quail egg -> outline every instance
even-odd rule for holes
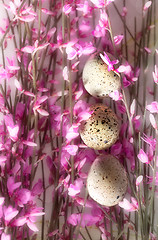
[[[102,60],[99,54],[95,54],[97,55],[92,55],[87,61],[84,67],[82,76],[83,80],[83,83],[85,88],[89,94],[95,97],[102,98],[106,97],[107,96],[111,93],[115,91],[115,90],[119,90],[119,89],[121,85],[120,74],[115,71],[108,71],[108,67],[106,63]],[[111,54],[108,54],[109,58],[113,59]]]
[[[101,104],[95,104],[90,107],[90,111],[92,111],[92,113],[89,119],[81,122],[80,130],[80,134],[81,138],[85,144],[89,147],[97,150],[101,150],[106,149],[113,145],[115,143],[119,136],[119,122],[117,117],[113,111],[105,105]]]
[[[101,154],[103,155],[98,156],[93,163],[90,169],[87,180],[87,187],[90,197],[97,202],[102,205],[107,206],[113,206],[119,203],[123,199],[127,189],[128,181],[126,172],[123,166],[119,161],[118,159],[111,155],[105,155]]]

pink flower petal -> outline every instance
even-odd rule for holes
[[[124,37],[123,35],[116,35],[118,36],[114,36],[114,41],[115,45],[119,45],[120,44]]]
[[[3,205],[3,204],[5,200],[5,198],[4,197],[0,197],[0,206]]]
[[[1,164],[7,161],[7,157],[5,155],[1,155],[0,158],[0,164]]]
[[[137,156],[139,160],[143,163],[149,164],[149,159],[147,155],[143,150],[144,149],[140,149],[139,154]]]
[[[70,4],[67,4],[63,6],[63,11],[67,16],[72,10],[72,6],[71,8]]]
[[[8,178],[7,182],[7,186],[9,194],[12,195],[14,191],[15,190],[20,187],[22,183],[20,182],[16,182],[15,184],[14,177],[13,178],[12,176]]]
[[[27,53],[33,53],[34,49],[35,49],[34,46],[26,46],[22,48],[21,47],[21,51]]]
[[[69,76],[69,72],[67,66],[65,66],[63,70],[63,76],[64,80],[68,81],[69,77],[68,74]]]
[[[158,113],[158,102],[154,101],[151,103],[151,104],[146,106],[146,109],[150,111],[152,113]]]
[[[21,226],[22,226],[27,222],[27,218],[25,217],[21,217],[19,218],[14,220],[13,222],[13,226],[18,226],[16,227]]]
[[[37,112],[41,114],[43,116],[49,116],[49,114],[46,110],[39,108],[37,108]]]
[[[68,220],[68,223],[74,226],[75,226],[80,222],[81,218],[80,214],[76,214],[74,213],[69,216],[67,222]]]
[[[155,72],[153,72],[153,78],[155,83],[158,84],[158,68],[155,64]]]
[[[72,60],[76,57],[77,53],[77,52],[74,48],[69,45],[66,47],[66,52],[68,56],[68,58],[67,56],[68,60]]]
[[[115,101],[117,101],[122,100],[122,96],[123,97],[121,93],[117,90],[116,90],[112,92],[108,95]]]
[[[15,78],[14,83],[17,89],[21,92],[23,91],[21,90],[23,90],[21,85],[19,81],[16,79]]]
[[[43,187],[43,183],[41,179],[38,180],[38,181],[33,187],[31,191],[31,194],[34,196],[39,195],[44,191]]]
[[[47,100],[48,98],[48,96],[44,95],[38,98],[37,99],[36,104],[41,104]]]
[[[33,212],[35,213],[28,214],[32,217],[36,217],[45,215],[45,213],[43,212]]]
[[[39,231],[35,224],[30,221],[27,221],[27,224],[30,229],[34,232],[35,232]]]
[[[36,96],[32,93],[27,91],[24,91],[24,94],[31,97],[35,97]]]
[[[30,141],[24,140],[23,139],[22,143],[28,146],[32,147],[36,147],[38,145],[35,143]]]
[[[137,177],[136,182],[136,186],[140,186],[139,185],[143,180],[143,175],[141,175]]]
[[[123,200],[124,201],[119,202],[119,206],[124,209],[130,212],[138,210],[137,209],[135,205],[130,203],[125,197]]]
[[[147,1],[144,6],[143,9],[143,11],[147,11],[150,6],[151,6],[152,2],[153,1]]]
[[[16,142],[18,139],[19,127],[20,126],[16,125],[13,127],[7,126],[7,129],[9,133],[9,135],[12,141]]]
[[[136,100],[134,99],[132,102],[132,103],[130,107],[130,114],[133,116],[135,113],[136,104]]]
[[[2,240],[11,240],[11,236],[7,234],[3,233],[2,232],[1,239]]]
[[[35,18],[35,16],[31,15],[24,15],[26,16],[22,16],[18,17],[18,19],[24,22],[30,22],[34,20]]]
[[[115,156],[119,155],[121,153],[122,149],[122,145],[119,141],[117,144],[116,142],[113,146],[112,144],[111,150],[111,154]]]
[[[105,1],[103,0],[90,0],[97,8],[101,8],[105,6]]]
[[[69,188],[68,189],[68,195],[73,197],[80,193],[81,190],[83,186],[83,182],[80,178],[76,180],[75,180],[74,184],[70,184]]]
[[[76,145],[68,145],[64,147],[64,151],[65,150],[71,155],[75,156],[78,150],[78,146]]]
[[[20,212],[11,206],[7,206],[9,207],[4,207],[4,216],[5,220],[7,223],[11,221],[11,220]]]
[[[157,124],[155,118],[153,114],[150,114],[149,117],[150,122],[154,129],[157,129]]]

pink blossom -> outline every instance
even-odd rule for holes
[[[119,61],[117,60],[110,61],[110,60],[107,54],[104,52],[104,57],[101,53],[100,55],[101,59],[108,65],[108,71],[112,71],[110,70],[114,71],[115,70],[113,65],[117,64]]]
[[[8,234],[2,233],[1,238],[1,240],[11,240],[11,236]]]
[[[84,111],[82,111],[82,112],[78,114],[78,122],[84,121],[88,120],[91,116],[92,112]]]
[[[38,107],[36,111],[43,116],[47,117],[48,115],[49,117],[49,113],[45,110],[39,107]]]
[[[95,52],[96,51],[96,47],[93,46],[91,42],[87,43],[82,47],[82,53],[81,51],[82,55],[89,55]]]
[[[29,213],[28,211],[27,215],[26,213],[25,216],[20,217],[15,220],[14,220],[12,225],[15,226],[22,226],[26,223],[27,225],[32,231],[37,232],[38,230],[38,229],[34,223],[36,221],[36,217],[41,216],[45,214],[44,212],[40,212],[41,209],[39,208],[33,208],[35,209],[31,209]]]
[[[55,16],[56,15],[55,11],[51,11],[45,8],[42,8],[41,11],[45,14],[52,16]]]
[[[152,233],[150,233],[151,240],[157,240],[157,237]]]
[[[16,65],[15,59],[12,57],[10,60],[8,57],[6,58],[9,65],[10,66],[6,66],[6,70],[7,69],[10,71],[17,71],[21,68],[20,67]]]
[[[105,1],[103,0],[89,0],[98,8],[103,8],[105,5]]]
[[[19,126],[17,125],[13,125],[15,126],[10,127],[12,126],[7,126],[8,134],[9,132],[9,137],[10,137],[12,141],[16,142],[18,140]]]
[[[115,101],[123,100],[122,99],[123,97],[121,93],[117,90],[116,90],[112,92],[108,95]]]
[[[155,64],[155,72],[153,72],[153,78],[155,83],[158,84],[158,68]]]
[[[70,4],[67,4],[63,6],[63,11],[67,16],[72,10],[72,6],[71,8]]]
[[[22,92],[22,87],[20,83],[16,78],[14,81],[14,83],[17,89],[21,92]]]
[[[81,190],[83,186],[83,182],[80,178],[76,180],[75,180],[74,184],[70,184],[69,189],[68,187],[68,192],[69,196],[73,197],[80,193]]]
[[[128,76],[130,77],[132,72],[132,68],[131,67],[127,62],[126,65],[120,65],[117,69],[117,70],[119,73],[123,73]]]
[[[16,184],[13,177],[9,177],[7,181],[7,186],[10,197],[16,189],[20,187],[22,183],[20,182],[16,182]]]
[[[63,76],[64,80],[69,81],[69,75],[68,77],[69,73],[68,68],[66,65],[63,70]]]
[[[7,161],[7,157],[5,155],[1,155],[0,158],[0,166],[4,166],[2,165]]]
[[[156,139],[155,139],[144,134],[144,137],[142,137],[142,140],[149,144],[152,149],[155,150],[156,144]]]
[[[147,176],[148,180],[149,179],[147,183],[148,184],[152,184],[153,180],[153,177],[151,176]],[[156,172],[155,182],[154,182],[157,187],[158,185],[158,172]]]
[[[144,49],[149,55],[151,52],[151,51],[148,47],[144,47]]]
[[[143,163],[149,164],[150,163],[149,159],[147,155],[143,150],[144,149],[140,149],[139,154],[137,156],[139,160]]]
[[[86,158],[81,159],[83,160],[79,160],[75,166],[77,167],[78,171],[80,171],[86,162]]]
[[[115,156],[119,155],[121,153],[122,149],[122,144],[119,142],[115,143],[113,146],[112,144],[111,150],[111,154]]]
[[[47,41],[49,41],[52,37],[56,31],[56,28],[54,27],[50,29],[47,34]]]
[[[66,50],[68,60],[72,60],[77,56],[77,52],[74,47],[73,47],[69,45],[67,45]]]
[[[134,127],[137,133],[138,132],[139,132],[141,124],[140,115],[138,115],[133,118],[132,119],[133,125],[134,123]]]
[[[151,103],[151,104],[146,106],[146,109],[150,111],[152,113],[158,113],[158,102],[154,101]]]
[[[150,114],[149,117],[150,122],[154,129],[157,129],[157,124],[155,118],[153,114]]]
[[[131,82],[127,80],[126,76],[123,76],[123,84],[124,88],[125,88],[131,85]]]
[[[16,200],[15,200],[19,207],[24,207],[25,204],[27,204],[31,197],[31,192],[27,189],[23,188],[21,189],[16,191],[15,196],[16,194]]]
[[[124,37],[123,35],[116,35],[118,36],[114,36],[114,41],[115,45],[119,45],[122,41]]]
[[[22,48],[21,47],[21,51],[27,53],[33,53],[34,49],[34,46],[26,46]]]
[[[82,4],[77,4],[77,8],[75,8],[79,11],[82,11],[83,12],[83,16],[87,15],[87,14],[91,13],[91,7],[89,6],[89,2],[88,1],[84,1],[84,3]]]
[[[127,15],[127,11],[128,12],[126,7],[123,7],[122,14],[121,13],[122,17],[125,17]]]
[[[49,43],[45,43],[41,45],[40,46],[38,40],[36,40],[33,46],[31,46],[29,45],[22,48],[21,49],[22,52],[27,53],[35,54],[36,52],[45,48],[49,45]]]
[[[136,186],[139,186],[140,184],[143,180],[143,175],[141,175],[137,177],[136,182]]]
[[[65,150],[71,155],[75,156],[76,155],[78,150],[78,146],[76,145],[70,144],[72,145],[68,145],[64,147],[64,151]]]
[[[92,31],[92,35],[93,35],[98,38],[100,37],[104,37],[106,32],[107,31],[109,26],[108,21],[108,17],[106,13],[106,12],[101,10],[100,13],[100,17],[99,22],[96,26],[94,31]]]
[[[18,216],[16,215],[20,212],[19,211],[11,206],[5,207],[4,205],[4,218],[7,225],[15,216]]]
[[[42,194],[44,190],[43,187],[43,183],[41,179],[38,180],[38,181],[33,187],[31,191],[31,195],[33,196],[40,195]]]
[[[147,1],[144,6],[143,9],[143,11],[147,11],[150,6],[151,6],[152,2],[153,1]]]
[[[86,213],[82,214],[82,217],[81,214],[74,214],[76,213],[71,214],[68,218],[68,223],[74,226],[76,226],[80,224],[81,222],[81,227],[90,226],[94,225],[98,222],[103,218],[100,212],[99,213],[95,215],[92,213],[93,214]]]
[[[44,103],[48,98],[48,96],[44,95],[42,96],[37,98],[36,103],[34,103],[38,105]]]
[[[136,100],[134,99],[131,104],[130,109],[130,113],[132,117],[133,117],[133,116],[135,113],[136,104]]]
[[[139,210],[138,209],[138,203],[136,199],[132,197],[131,198],[131,202],[132,200],[131,204],[125,197],[123,200],[124,201],[119,202],[119,206],[124,209],[130,212],[135,211]]]
[[[23,140],[22,143],[28,146],[32,147],[36,147],[37,145],[37,144],[31,141]]]
[[[24,94],[27,96],[33,97],[34,98],[35,97],[34,93],[32,93],[28,91],[24,91]]]
[[[4,197],[0,197],[0,205],[1,207],[4,203],[5,199]]]
[[[124,105],[125,104],[123,104],[119,101],[117,101],[117,105],[118,109],[120,112],[121,113],[126,113],[126,109]]]
[[[80,222],[81,218],[80,214],[76,214],[75,213],[71,214],[68,218],[68,223],[74,226],[78,225]]]

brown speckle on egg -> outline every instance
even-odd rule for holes
[[[95,55],[92,55],[87,61],[84,67],[82,76],[83,80],[83,83],[85,88],[89,94],[95,97],[102,98],[109,95],[112,92],[119,89],[121,85],[120,77],[119,73],[118,73],[114,71],[108,71],[108,67],[103,61],[99,55],[99,54]],[[108,54],[110,59],[112,59],[112,55],[110,54]]]
[[[90,169],[87,180],[87,187],[90,197],[100,204],[106,206],[113,206],[119,203],[123,199],[127,189],[128,181],[126,172],[123,166],[119,161],[118,159],[111,155],[105,155],[101,154],[103,155],[98,156],[93,163]]]
[[[101,104],[96,104],[89,107],[92,112],[92,113],[90,117],[86,122],[84,120],[81,124],[80,129],[80,135],[84,143],[89,147],[97,150],[101,150],[106,149],[113,145],[115,143],[119,136],[119,124],[118,119],[114,112],[109,108],[105,105]]]

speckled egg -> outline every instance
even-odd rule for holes
[[[119,203],[123,199],[127,189],[128,181],[126,172],[123,166],[114,156],[110,155],[101,155],[96,158],[91,167],[88,175],[87,182],[87,187],[90,197],[100,204],[106,206],[113,206]]]
[[[85,144],[89,147],[97,150],[101,150],[109,148],[109,147],[115,143],[119,136],[119,124],[118,119],[114,112],[109,108],[105,105],[101,104],[95,104],[90,107],[90,111],[92,111],[92,113],[90,117],[87,121],[82,121],[81,123],[80,130],[80,134],[81,138]]]
[[[119,89],[121,85],[120,75],[117,72],[113,71],[108,71],[108,67],[101,58],[99,54],[95,55],[93,55],[89,58],[84,67],[82,76],[83,80],[83,83],[85,88],[89,94],[95,97],[101,98],[105,98],[103,97],[107,96],[114,91]],[[112,59],[112,55],[110,54],[108,54],[110,59]]]

